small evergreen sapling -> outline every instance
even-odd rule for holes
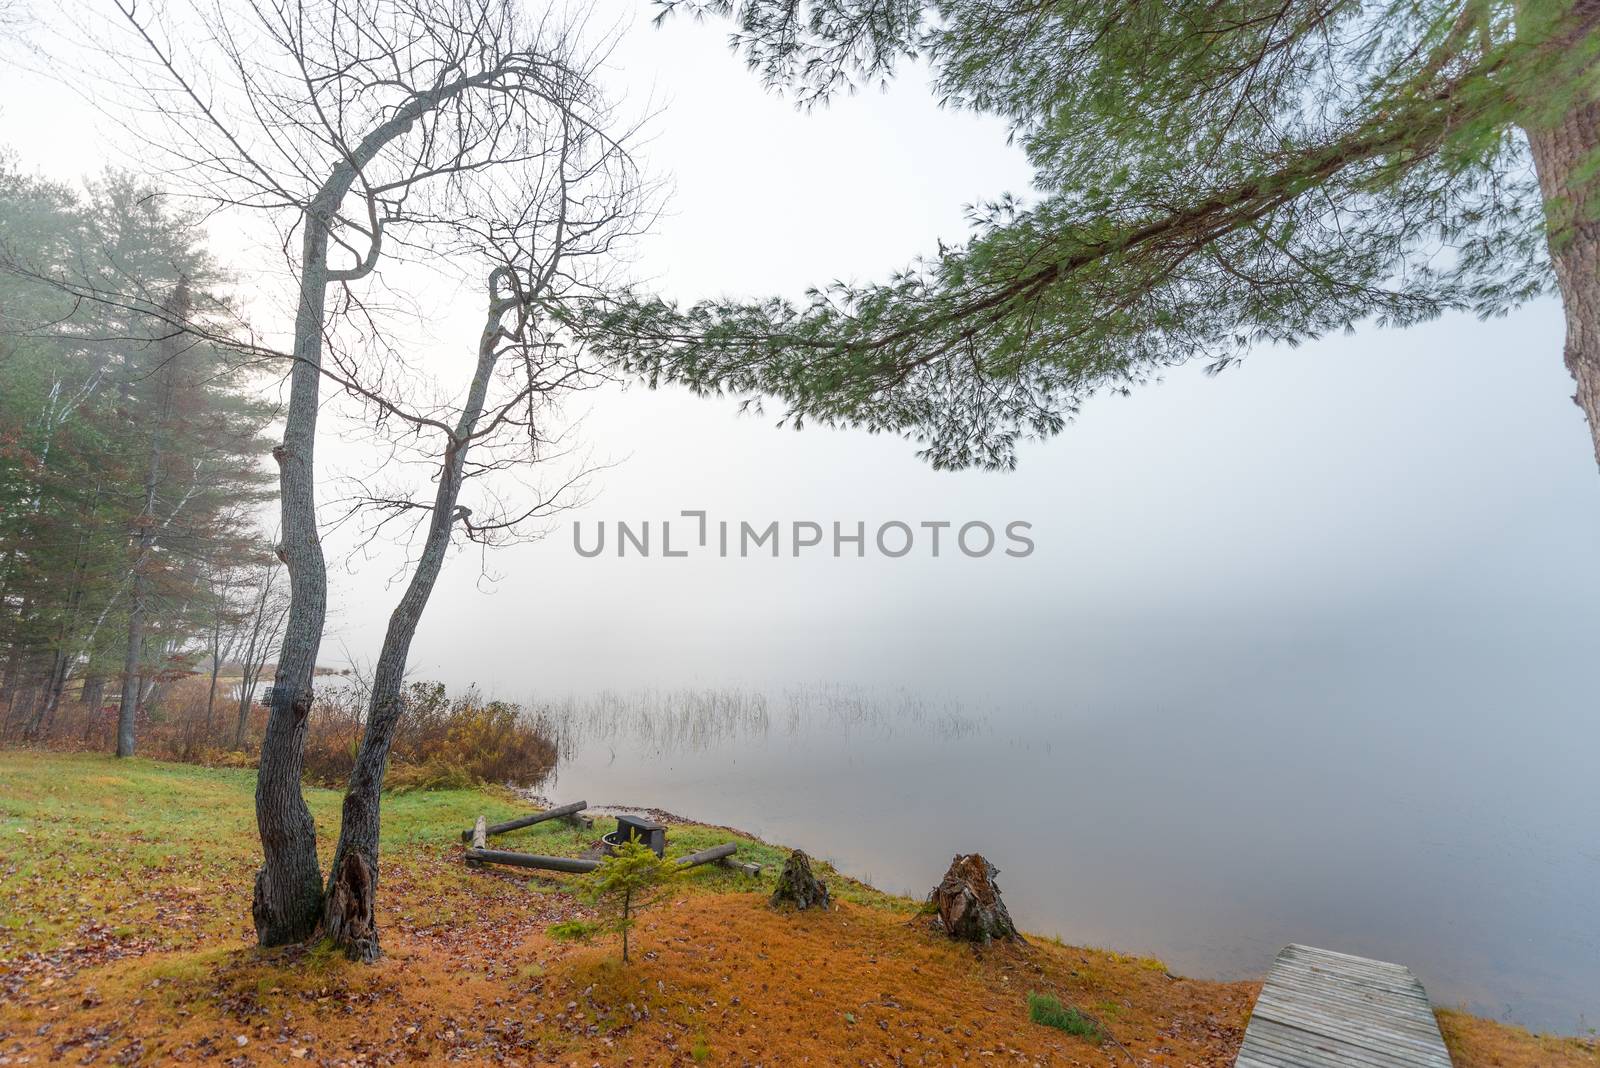
[[[657,856],[649,847],[633,839],[617,848],[615,854],[605,859],[588,878],[588,897],[602,912],[604,928],[621,933],[623,963],[629,962],[629,932],[635,921],[634,914],[653,903],[662,889],[677,873],[676,865]]]

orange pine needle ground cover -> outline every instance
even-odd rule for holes
[[[591,915],[559,878],[529,880],[524,873],[465,869],[458,834],[476,810],[495,817],[516,807],[506,799],[469,791],[397,797],[386,802],[386,844],[380,906],[386,959],[374,967],[354,965],[319,949],[261,953],[250,946],[247,913],[253,857],[247,773],[6,752],[0,758],[0,1065],[54,1063],[677,1065],[1229,1065],[1237,1049],[1257,986],[1172,978],[1159,962],[1032,939],[1027,945],[975,951],[935,933],[915,906],[820,870],[843,900],[829,913],[777,913],[767,907],[762,884],[710,869],[684,879],[639,921],[635,962],[622,966],[612,937],[572,943],[551,937],[553,923]],[[1470,1016],[1443,1012],[1441,1019],[1458,1068],[1600,1065],[1600,1051],[1579,1040],[1541,1038]],[[1029,991],[1050,993],[1099,1022],[1108,1038],[1094,1042],[1030,1022],[1025,1003]],[[582,832],[552,828],[535,838],[546,852],[580,843]],[[728,837],[723,831],[683,826],[671,831],[686,847]],[[337,798],[314,791],[311,805],[326,833]],[[92,801],[65,785],[94,779]],[[768,860],[779,852],[751,840],[748,851]]]

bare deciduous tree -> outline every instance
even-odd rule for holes
[[[572,452],[555,411],[564,396],[604,382],[604,369],[564,327],[565,307],[598,294],[620,243],[636,235],[652,216],[649,195],[620,139],[601,131],[605,107],[591,86],[573,83],[582,98],[560,103],[526,145],[518,163],[464,183],[463,214],[448,221],[444,240],[486,272],[484,313],[465,399],[426,413],[383,408],[372,423],[391,445],[384,471],[393,471],[395,458],[421,462],[435,485],[429,498],[360,483],[350,503],[381,517],[368,530],[373,536],[391,522],[409,520],[417,554],[373,671],[364,736],[347,789],[324,913],[324,931],[353,958],[372,961],[380,954],[373,898],[377,875],[381,782],[403,705],[403,690],[410,645],[455,536],[487,546],[542,532],[540,521],[574,501],[592,467],[579,459],[549,485],[524,485],[512,495],[496,489],[496,477],[527,469],[542,471]],[[477,510],[459,502],[469,481],[478,485]]]
[[[175,155],[177,172],[221,205],[264,209],[276,216],[296,281],[292,360],[282,443],[275,449],[281,493],[281,556],[287,567],[290,597],[257,779],[257,820],[264,853],[252,904],[258,939],[265,946],[301,941],[314,933],[322,916],[324,891],[312,820],[300,791],[306,720],[312,705],[312,677],[327,610],[327,577],[317,521],[314,466],[322,379],[331,378],[371,407],[378,422],[441,434],[448,446],[417,576],[399,615],[419,615],[455,524],[486,538],[538,515],[548,502],[469,525],[454,500],[468,471],[498,467],[500,459],[467,462],[466,446],[534,414],[539,388],[485,420],[471,392],[453,420],[436,411],[410,409],[390,382],[398,364],[373,303],[379,262],[406,256],[429,261],[470,250],[525,249],[514,236],[548,232],[502,196],[474,204],[501,170],[544,166],[554,145],[618,144],[604,129],[610,117],[593,90],[596,53],[583,54],[570,25],[528,20],[514,0],[335,0],[201,0],[150,11],[134,0],[115,0],[128,40],[106,42],[130,86],[144,92],[147,139]],[[517,352],[531,383],[540,370],[528,361],[555,341],[557,316],[546,314],[563,269],[542,280],[521,258],[493,269],[486,339],[490,380],[507,352]],[[376,798],[367,787],[381,779],[387,734],[376,715],[369,770],[346,799],[346,854],[375,856]],[[544,248],[542,265],[567,262]],[[371,904],[371,877],[357,899]],[[205,42],[195,55],[178,41]],[[337,867],[329,892],[344,886]],[[402,660],[409,633],[395,643]]]

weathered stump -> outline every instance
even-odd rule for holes
[[[800,850],[793,850],[786,859],[770,901],[774,907],[789,904],[801,910],[814,907],[826,910],[831,906],[827,886],[813,874],[809,856]]]
[[[936,911],[939,923],[950,937],[958,940],[987,944],[995,940],[1021,940],[1002,900],[995,880],[998,870],[979,854],[956,855],[943,878],[930,894],[929,901]]]
[[[381,955],[380,942],[374,914],[375,880],[373,871],[358,851],[353,850],[345,854],[334,875],[325,906],[322,925],[323,933],[351,959],[365,963],[375,962]]]

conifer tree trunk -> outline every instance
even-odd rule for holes
[[[75,639],[75,633],[84,597],[88,561],[85,555],[86,534],[80,532],[66,619],[59,630],[52,668],[43,705],[30,722],[27,734],[29,738],[37,738],[48,726],[58,707],[79,655],[71,649]],[[101,488],[97,485],[93,501],[98,502]]]
[[[138,519],[139,527],[138,546],[132,568],[131,597],[121,699],[116,738],[116,757],[133,757],[135,749],[135,721],[142,691],[141,663],[147,608],[146,600],[148,589],[146,574],[155,540],[155,523],[154,514],[155,492],[159,479],[161,456],[159,428],[153,437],[145,487],[145,505]]]
[[[1564,360],[1576,384],[1575,401],[1588,419],[1597,459],[1600,464],[1600,217],[1600,202],[1593,177],[1580,177],[1580,169],[1600,152],[1600,105],[1590,102],[1574,107],[1558,126],[1528,133],[1539,178],[1549,209],[1549,245],[1565,313],[1566,329]]]
[[[163,459],[163,436],[172,418],[177,366],[181,356],[182,334],[175,331],[158,349],[156,366],[151,370],[158,378],[159,400],[154,415],[142,510],[138,520],[138,541],[131,577],[131,599],[121,705],[119,709],[116,748],[117,757],[132,757],[135,747],[135,719],[142,695],[141,658],[148,612],[149,570],[153,560],[158,528],[156,504]],[[191,307],[188,279],[180,275],[165,308],[170,322],[187,322]]]
[[[1578,95],[1559,122],[1535,124],[1526,129],[1539,182],[1545,199],[1548,244],[1566,316],[1565,363],[1577,386],[1573,399],[1588,420],[1598,465],[1600,461],[1600,185],[1595,172],[1600,163],[1600,102],[1593,97],[1600,66],[1592,57],[1574,72]],[[1585,35],[1600,32],[1600,1],[1579,0],[1567,14],[1567,24],[1550,41],[1548,46],[1572,55]]]

